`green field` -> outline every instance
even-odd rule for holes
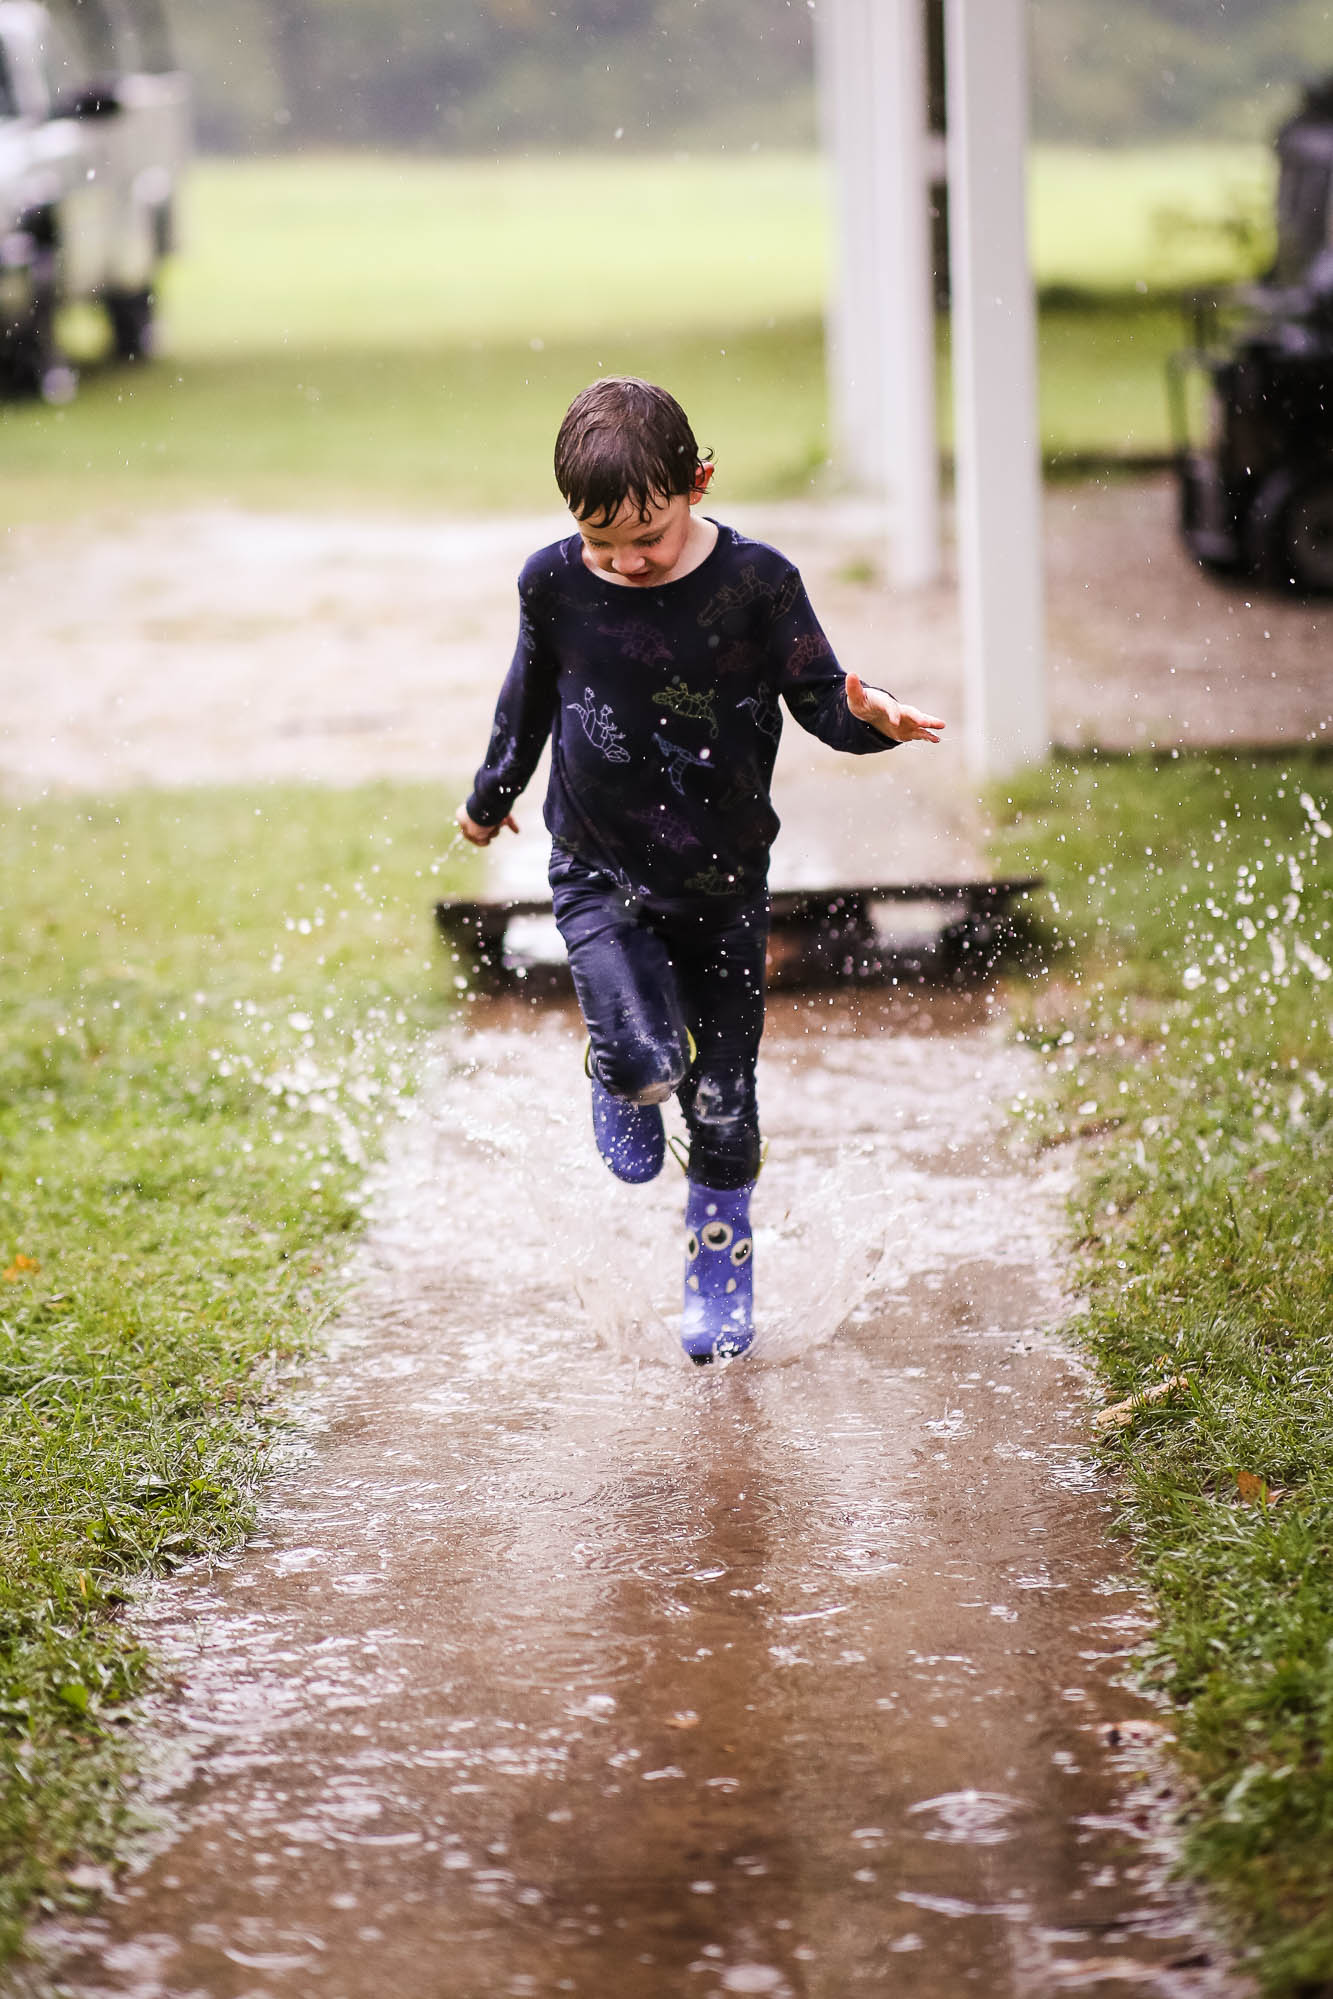
[[[830,259],[825,168],[812,155],[763,153],[728,159],[598,159],[472,162],[336,157],[299,161],[205,162],[194,172],[187,223],[187,252],[173,273],[167,310],[179,349],[196,357],[267,351],[399,348],[411,345],[619,340],[812,318],[823,305]],[[1271,182],[1262,148],[1193,147],[1118,154],[1037,149],[1031,179],[1033,259],[1039,285],[1116,293],[1206,280],[1230,269],[1218,228],[1239,206],[1265,200]],[[1171,216],[1194,216],[1197,232],[1168,226]]]
[[[222,501],[276,506],[529,507],[550,501],[549,442],[568,397],[598,371],[628,370],[668,380],[717,454],[732,498],[808,491],[827,457],[821,316],[830,259],[823,171],[812,155],[749,153],[733,159],[570,159],[478,163],[344,157],[198,164],[190,180],[184,250],[165,283],[166,355],[142,371],[90,367],[72,406],[0,410],[0,521]],[[1236,274],[1242,217],[1263,211],[1269,179],[1262,149],[1188,147],[1119,154],[1038,149],[1032,169],[1033,261],[1049,297],[1041,322],[1042,425],[1047,452],[1145,452],[1166,444],[1162,362],[1177,338],[1176,314],[1159,301],[1172,287]],[[88,313],[70,325],[71,343],[91,356],[97,331]],[[948,435],[947,366],[941,370],[941,428]]]
[[[1269,236],[1276,179],[1272,152],[1260,145],[1182,144],[1117,150],[1045,146],[1034,148],[1030,181],[1031,244],[1036,281],[1045,290],[1064,289],[1094,294],[1173,291],[1253,275],[1253,256],[1264,254]]]

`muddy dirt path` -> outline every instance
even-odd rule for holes
[[[578,1029],[567,1012],[478,1007],[437,1055],[380,1179],[358,1296],[311,1401],[306,1459],[275,1488],[260,1537],[235,1560],[156,1589],[140,1617],[180,1684],[159,1709],[158,1851],[91,1925],[46,1938],[59,1991],[95,1999],[467,1999],[569,1993],[593,1999],[874,1994],[1229,1993],[1155,1845],[1161,1777],[1141,1776],[1154,1719],[1118,1683],[1144,1614],[1106,1549],[1107,1495],[1085,1452],[1087,1382],[1042,1329],[1058,1318],[1061,1169],[1016,1151],[1007,1109],[1035,1073],[983,1002],[786,1000],[775,1006],[760,1079],[773,1150],[755,1202],[760,1342],[746,1361],[700,1374],[674,1348],[681,1178],[629,1190],[606,1179],[587,1141]]]

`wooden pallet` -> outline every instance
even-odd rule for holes
[[[767,977],[771,987],[906,983],[970,983],[990,975],[1016,937],[1011,904],[1042,885],[1039,877],[957,883],[865,884],[818,891],[778,891],[773,894]],[[467,966],[476,985],[489,991],[564,989],[570,983],[563,956],[537,956],[512,948],[507,934],[516,919],[551,917],[550,900],[453,900],[436,904],[436,923],[457,964]],[[896,934],[887,918],[894,906],[927,906],[940,919],[931,927]]]

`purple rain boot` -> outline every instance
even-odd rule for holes
[[[661,1170],[665,1153],[665,1133],[660,1107],[655,1104],[639,1105],[611,1095],[590,1070],[593,1128],[598,1151],[611,1172],[626,1184],[642,1184],[653,1180]]]
[[[716,1190],[689,1180],[686,1211],[686,1258],[684,1300],[680,1337],[686,1353],[698,1366],[744,1354],[752,1342],[753,1266],[749,1205],[754,1183],[730,1191]]]

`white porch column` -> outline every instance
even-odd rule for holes
[[[881,368],[879,362],[879,289],[875,274],[872,161],[875,108],[870,56],[873,0],[820,0],[815,18],[822,140],[829,173],[833,224],[833,252],[826,323],[832,458],[852,484],[873,494],[883,491]]]
[[[939,455],[935,408],[934,313],[930,234],[924,0],[877,0],[872,13],[870,63],[875,98],[873,176],[877,228],[872,253],[879,285],[882,450],[885,488],[890,498],[891,571],[898,583],[911,587],[932,581],[940,572]]]
[[[934,399],[934,323],[928,215],[929,182],[923,0],[819,0],[817,22],[824,143],[833,178],[834,265],[828,315],[829,385],[835,458],[852,482],[890,502],[890,567],[897,581],[911,585],[931,580],[939,569],[939,491]]]
[[[1045,754],[1049,743],[1045,695],[1040,449],[1036,394],[1035,317],[1026,239],[1027,15],[1025,0],[945,0],[958,556],[964,641],[966,743],[973,769],[996,776]]]

